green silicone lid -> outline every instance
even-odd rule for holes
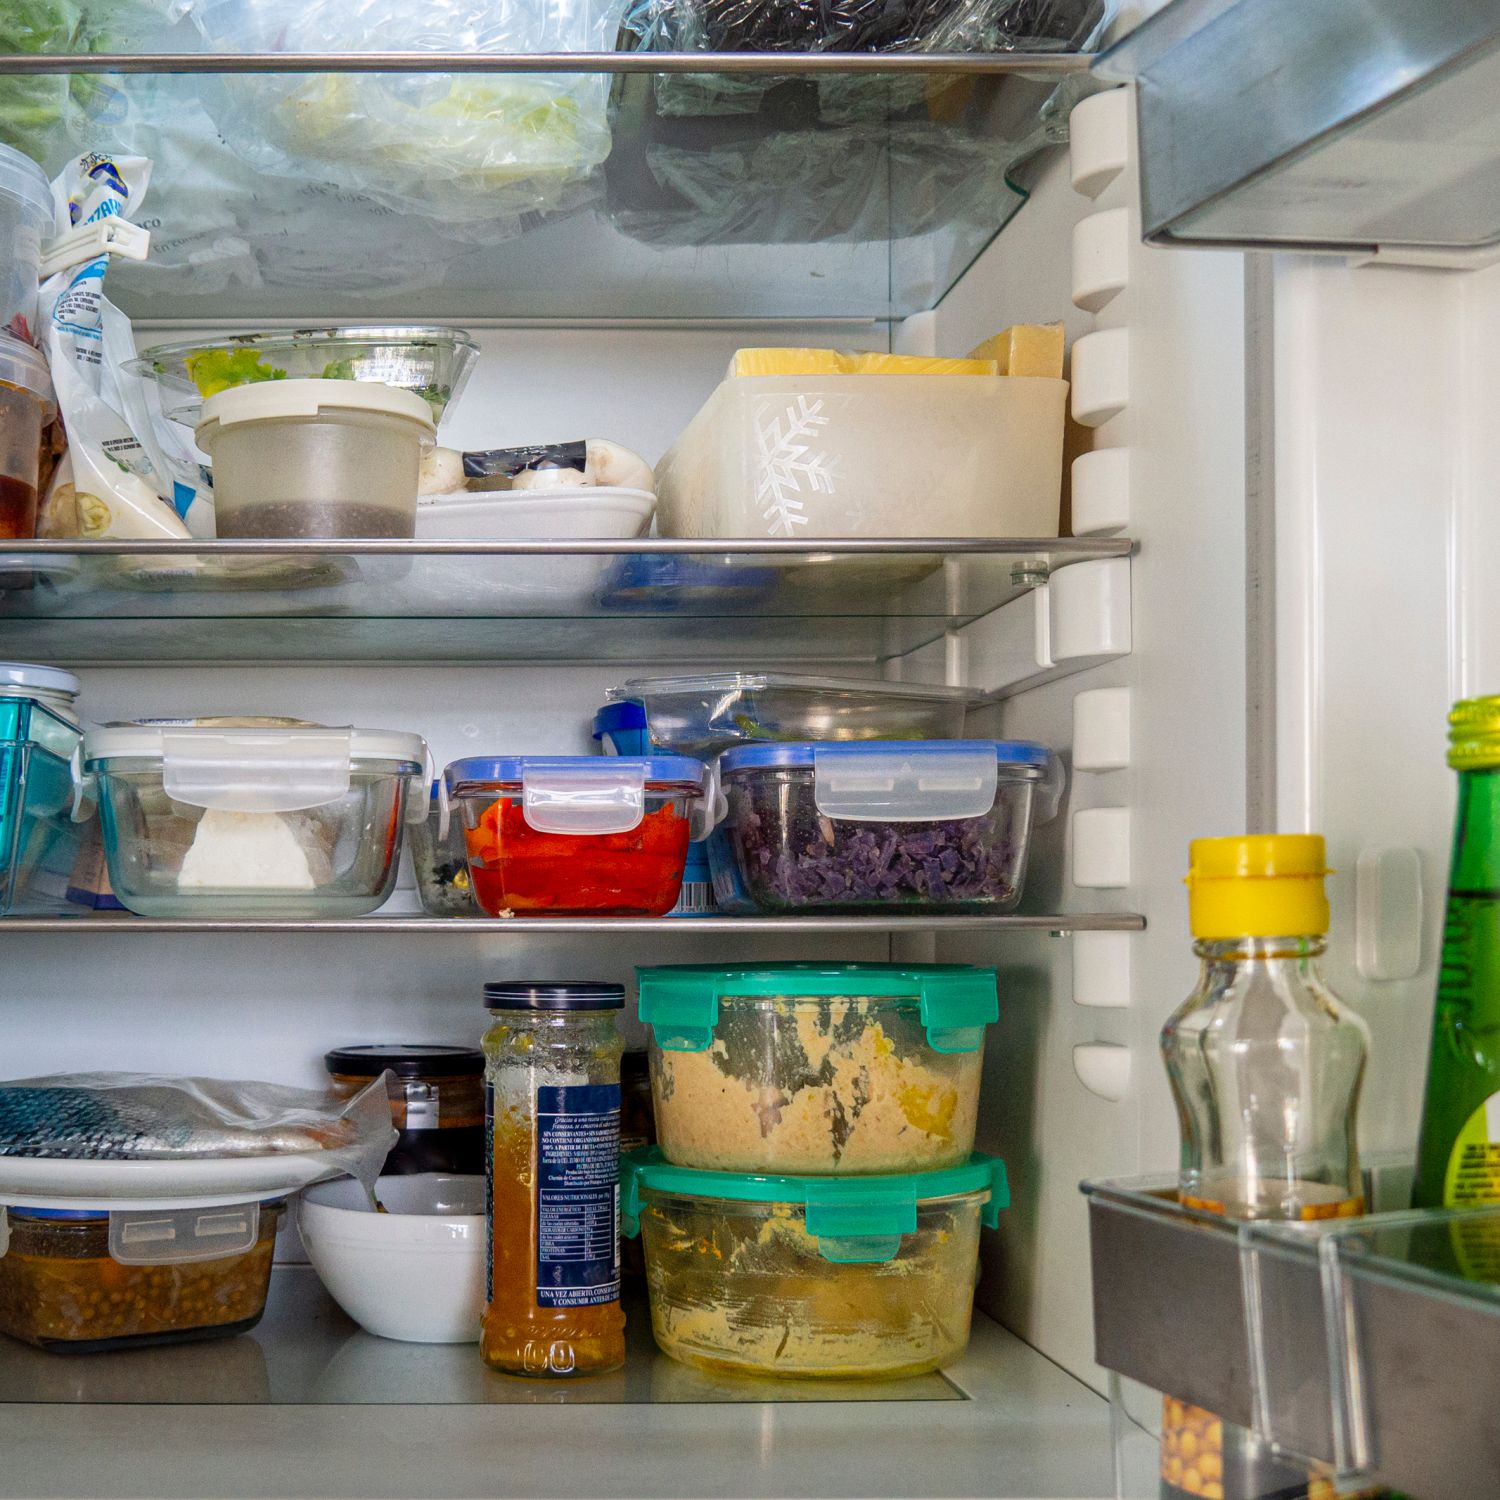
[[[998,1019],[997,981],[994,968],[956,964],[905,965],[872,963],[796,963],[771,966],[734,966],[690,965],[637,968],[640,1019],[653,1027],[655,1041],[663,1050],[704,1051],[711,1045],[722,1002],[740,998],[868,996],[918,1002],[930,1047],[941,1053],[975,1052],[982,1046],[984,1026]]]
[[[916,1232],[919,1203],[977,1193],[987,1194],[980,1220],[991,1229],[998,1226],[999,1212],[1010,1204],[1006,1170],[1002,1160],[976,1152],[961,1166],[928,1172],[860,1177],[758,1175],[682,1168],[669,1164],[656,1146],[628,1154],[621,1162],[621,1212],[623,1232],[630,1238],[638,1234],[643,1191],[739,1202],[794,1204],[804,1208],[806,1231],[817,1238],[821,1255],[832,1263],[884,1263],[898,1255],[903,1235]]]

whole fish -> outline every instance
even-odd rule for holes
[[[351,1144],[358,1134],[354,1122],[344,1116],[348,1101],[322,1092],[257,1082],[125,1074],[78,1074],[0,1082],[0,1156],[138,1160],[259,1156],[334,1148]]]

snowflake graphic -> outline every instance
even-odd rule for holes
[[[756,437],[760,475],[755,498],[770,535],[795,536],[797,528],[808,525],[803,494],[834,494],[839,464],[838,457],[816,451],[815,444],[820,429],[828,424],[823,399],[800,396],[785,404],[764,397],[756,403]]]

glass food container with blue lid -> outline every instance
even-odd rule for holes
[[[720,757],[719,780],[726,810],[718,831],[719,851],[731,857],[737,881],[747,900],[762,912],[991,913],[1011,911],[1021,899],[1033,820],[1053,816],[1061,784],[1060,764],[1047,748],[1030,742],[994,740],[924,740],[912,741],[796,742],[737,746]]]

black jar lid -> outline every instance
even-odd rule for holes
[[[328,1052],[324,1059],[327,1070],[334,1075],[374,1078],[387,1069],[402,1078],[479,1076],[485,1070],[485,1059],[482,1051],[464,1046],[441,1044],[376,1044],[345,1047]]]
[[[620,1009],[624,1003],[624,986],[619,984],[599,982],[506,981],[485,983],[484,989],[485,1007],[494,1010],[518,1010],[552,1012],[601,1011]]]

